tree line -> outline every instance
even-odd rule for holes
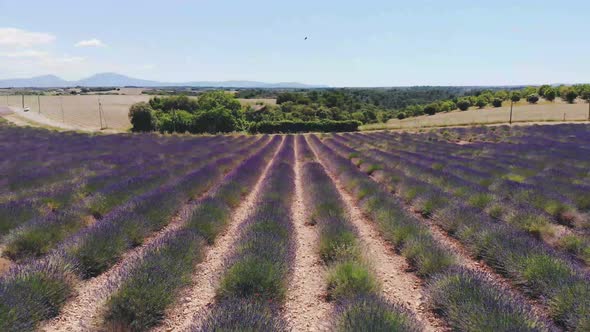
[[[243,90],[233,94],[220,91],[201,91],[195,99],[185,95],[155,96],[146,103],[137,103],[131,107],[129,115],[134,131],[186,132],[193,133],[212,133],[241,131],[258,132],[342,131],[355,131],[359,125],[384,122],[392,118],[404,119],[404,118],[459,110],[464,111],[470,108],[500,107],[507,101],[517,102],[521,100],[534,104],[543,99],[551,102],[558,98],[573,104],[578,97],[590,102],[590,84],[554,87],[549,85],[505,89],[497,88],[482,89],[465,87],[425,87],[378,89],[322,89],[300,90]],[[276,97],[276,105],[263,104],[242,106],[236,97]]]
[[[337,120],[313,118],[305,119],[290,119],[282,118],[276,119],[258,118],[257,113],[251,106],[242,106],[238,100],[231,94],[221,91],[206,91],[194,99],[184,95],[174,96],[153,97],[147,102],[136,103],[130,107],[129,115],[133,132],[145,132],[158,131],[162,133],[211,133],[209,134],[247,131],[253,133],[285,133],[315,131],[323,132],[344,131],[356,131],[362,123],[355,120]]]
[[[505,101],[517,102],[524,100],[531,104],[536,104],[542,98],[552,103],[556,98],[560,98],[568,103],[574,103],[578,97],[590,103],[590,84],[581,84],[579,85],[554,87],[549,85],[543,85],[539,87],[525,87],[521,89],[506,90],[502,89],[494,91],[488,90],[478,91],[472,95],[457,98],[442,100],[422,105],[410,105],[400,110],[396,110],[395,115],[398,119],[423,115],[432,115],[443,112],[449,112],[455,110],[465,111],[472,107],[476,107],[480,109],[490,106],[497,108],[502,106]]]

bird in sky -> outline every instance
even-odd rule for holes
[[[304,40],[308,40],[308,36],[307,38],[306,36]]]

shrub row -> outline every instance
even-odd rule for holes
[[[38,257],[44,255],[69,236],[83,229],[87,224],[87,216],[91,213],[100,218],[105,214],[110,211],[117,205],[124,207],[127,200],[131,199],[133,194],[137,195],[154,188],[159,183],[163,183],[166,178],[161,170],[155,170],[144,174],[134,179],[123,179],[95,195],[80,200],[75,204],[50,213],[44,216],[40,216],[23,225],[7,236],[4,254],[12,259],[21,259]],[[226,146],[222,144],[213,144],[204,150],[200,149],[204,154],[202,160],[195,162],[189,159],[184,162],[177,162],[168,169],[171,178],[178,180],[179,176],[186,172],[205,165],[210,158],[217,157],[219,149]]]
[[[509,324],[507,330],[518,330],[523,326],[528,326],[524,331],[535,331],[544,326],[524,301],[505,301],[508,295],[487,278],[472,271],[457,272],[457,266],[452,255],[433,239],[428,228],[417,219],[406,212],[401,203],[368,176],[360,171],[357,166],[320,141],[316,136],[312,136],[311,141],[330,169],[342,179],[345,186],[355,195],[361,209],[375,222],[383,236],[392,243],[398,252],[405,257],[417,274],[430,282],[426,294],[430,299],[431,308],[443,316],[452,328],[460,330],[466,319],[474,331],[483,330],[490,330],[505,323],[505,315],[512,317],[515,321]],[[447,295],[455,299],[440,305],[432,300],[432,294],[440,290],[445,283],[455,280],[466,282],[471,279],[477,280],[475,292],[479,298],[473,299],[474,289],[454,288],[455,293]],[[477,314],[459,320],[449,312],[464,312],[473,307],[474,303],[481,304],[477,308]]]
[[[303,183],[309,184],[304,188],[305,202],[308,209],[307,223],[319,226],[319,255],[328,269],[327,291],[328,299],[337,301],[337,316],[334,321],[335,328],[342,330],[373,330],[379,326],[388,330],[402,330],[417,331],[422,330],[421,326],[409,312],[398,305],[390,304],[379,296],[379,287],[362,254],[358,243],[356,231],[350,221],[340,194],[321,164],[314,162],[308,162],[303,165],[302,175]],[[304,151],[308,148],[307,143],[303,141],[303,145],[299,145],[300,149]]]
[[[123,148],[120,155],[115,154],[107,158],[96,164],[89,161],[82,174],[69,181],[29,194],[25,200],[16,197],[12,202],[0,205],[0,209],[7,213],[7,223],[0,222],[0,227],[11,231],[2,241],[7,244],[4,254],[12,259],[20,259],[40,256],[45,254],[64,238],[87,225],[90,214],[99,219],[116,205],[121,204],[132,196],[148,190],[170,178],[186,172],[187,168],[194,167],[194,161],[190,157],[191,153],[214,151],[224,146],[228,140],[223,139],[204,146],[196,144],[182,151],[172,151],[167,155],[171,160],[166,161],[157,148],[145,154],[140,151],[127,153],[127,147]],[[149,162],[141,163],[142,158],[148,158]],[[143,170],[143,174],[137,174],[139,169]],[[29,211],[22,211],[25,207],[29,207]],[[113,164],[121,167],[112,167]]]
[[[239,145],[231,152],[222,153],[211,163],[180,178],[174,183],[138,197],[128,204],[131,209],[115,211],[84,231],[50,255],[37,262],[13,268],[0,278],[0,288],[1,302],[11,303],[11,307],[0,307],[0,318],[8,317],[7,330],[13,330],[20,326],[35,326],[39,321],[57,315],[78,279],[71,276],[86,278],[98,275],[113,265],[121,256],[124,251],[141,243],[144,237],[150,232],[157,230],[165,225],[181,203],[208,188],[219,179],[225,170],[238,160],[249,148],[239,150]],[[30,315],[30,308],[41,308],[38,315]],[[45,289],[52,291],[49,295],[43,296]]]
[[[229,222],[232,212],[239,204],[240,200],[254,184],[260,174],[260,170],[268,162],[280,141],[277,135],[272,141],[256,151],[226,176],[217,190],[212,194],[200,201],[188,218],[188,222],[182,228],[154,246],[136,267],[129,268],[123,286],[109,298],[107,319],[110,325],[133,330],[146,330],[160,322],[166,309],[174,300],[179,289],[190,282],[190,276],[194,271],[196,263],[200,261],[206,242],[212,243]]]
[[[251,146],[240,149],[235,148],[231,151],[225,152],[217,151],[217,156],[203,167],[189,173],[164,187],[137,197],[130,204],[131,208],[127,210],[118,210],[101,220],[83,234],[72,247],[70,253],[79,263],[78,269],[84,277],[93,277],[103,272],[115,263],[123,252],[129,248],[139,245],[146,235],[165,226],[181,204],[207,190],[220,180],[224,173],[241,160],[242,155],[251,151]]]
[[[319,121],[264,121],[252,124],[250,128],[250,133],[288,133],[311,132],[347,132],[358,131],[358,127],[363,123],[355,120],[338,121],[332,120],[323,120]]]
[[[426,157],[422,161],[419,156],[415,157],[407,157],[401,152],[387,152],[376,149],[370,149],[365,154],[363,163],[374,165],[387,165],[389,177],[390,187],[394,188],[407,200],[428,215],[428,210],[433,208],[433,204],[450,204],[442,198],[459,199],[497,220],[511,224],[537,237],[553,237],[555,229],[551,223],[563,223],[574,218],[575,214],[571,214],[572,205],[553,194],[543,194],[540,189],[535,186],[502,179],[488,187],[482,185],[460,177],[454,174],[454,170],[464,173],[471,173],[468,166],[462,165],[456,167],[448,164],[445,157],[438,158]],[[590,241],[587,237],[576,234],[571,234],[560,241],[557,247],[561,247],[583,261],[590,262]],[[357,145],[353,138],[338,137],[334,144],[348,144],[353,146]],[[414,197],[420,192],[429,193],[433,200],[418,199]],[[374,144],[375,139],[366,138],[365,144]],[[437,194],[430,190],[429,186],[437,188]],[[490,178],[483,176],[481,182],[486,181]],[[434,196],[439,197],[435,203]],[[394,144],[393,149],[399,148]]]
[[[289,273],[294,251],[292,238],[291,204],[294,192],[294,139],[289,135],[285,140],[272,165],[261,187],[261,192],[255,210],[244,223],[237,241],[235,252],[227,263],[227,267],[217,291],[218,302],[205,316],[200,318],[200,324],[195,330],[251,330],[263,326],[285,326],[278,311],[278,305],[284,302]],[[256,303],[257,311],[251,310],[251,305],[241,306],[243,302]]]
[[[418,202],[419,209],[450,234],[459,240],[473,257],[480,258],[499,273],[515,281],[527,294],[543,299],[549,307],[550,313],[555,322],[571,330],[587,330],[589,326],[588,314],[590,307],[590,285],[587,274],[582,271],[573,263],[545,244],[509,225],[495,222],[480,211],[446,195],[435,186],[415,179],[407,179],[384,168],[386,181],[395,181],[390,187],[402,192],[406,200]],[[348,154],[344,149],[341,153]]]

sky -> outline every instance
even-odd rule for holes
[[[366,0],[362,1],[302,0],[294,1],[266,0],[232,1],[226,0],[208,1],[170,0],[164,1],[138,0],[62,1],[0,0],[0,79],[52,74],[71,80],[81,79],[96,73],[115,72],[139,78],[168,82],[242,80],[273,82],[295,82],[353,87],[435,85],[506,85],[590,82],[590,44],[587,39],[590,28],[590,0],[537,1],[411,0]]]

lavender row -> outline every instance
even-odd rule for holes
[[[131,209],[118,211],[102,219],[71,241],[65,244],[54,253],[39,261],[15,267],[0,278],[0,292],[6,296],[1,301],[14,304],[0,315],[9,327],[25,325],[34,326],[40,321],[57,315],[61,307],[80,278],[86,278],[100,274],[114,264],[121,256],[124,251],[141,243],[146,235],[163,227],[168,223],[180,204],[211,187],[235,161],[249,150],[245,149],[227,155],[200,169],[192,172],[167,187],[159,188],[155,191],[137,198],[130,203]],[[39,288],[51,290],[57,289],[48,294],[40,293]],[[43,308],[31,314],[28,307],[36,307]],[[47,268],[57,268],[55,274]]]
[[[559,203],[571,210],[576,208],[584,211],[590,209],[590,195],[587,190],[590,186],[588,172],[590,161],[583,158],[589,154],[575,139],[567,143],[539,142],[537,137],[528,137],[529,141],[524,141],[517,145],[513,144],[489,144],[467,145],[459,146],[440,141],[434,141],[429,144],[421,141],[422,136],[416,136],[409,146],[424,145],[429,155],[441,153],[441,149],[446,153],[439,156],[446,165],[453,164],[459,166],[470,164],[473,169],[489,171],[483,175],[489,177],[491,173],[501,178],[511,179],[517,182],[524,182],[529,185],[520,191],[528,191],[531,185],[536,195],[534,203],[539,206]],[[478,156],[466,161],[465,156]],[[396,146],[404,151],[408,146]],[[460,159],[455,158],[455,154],[462,154]],[[547,174],[555,174],[560,176],[547,177]],[[582,182],[576,184],[576,178]]]
[[[590,306],[590,286],[588,275],[565,257],[547,245],[536,240],[521,231],[515,230],[512,226],[495,222],[481,212],[458,201],[454,201],[449,204],[440,198],[444,196],[435,188],[428,188],[415,193],[414,199],[422,201],[422,206],[429,209],[427,216],[461,242],[472,256],[481,259],[499,273],[514,281],[526,293],[545,302],[549,308],[550,314],[556,323],[572,330],[586,330],[589,322],[587,319]],[[384,168],[384,179],[392,178],[399,181],[399,177],[393,176]]]
[[[430,214],[432,209],[436,209],[438,205],[451,205],[455,201],[460,200],[498,220],[508,223],[528,232],[537,237],[545,237],[551,243],[555,231],[551,224],[554,220],[550,214],[533,206],[516,202],[513,198],[526,192],[526,201],[534,203],[535,191],[531,188],[518,190],[523,185],[512,182],[505,182],[493,192],[482,186],[459,179],[445,170],[437,170],[413,161],[397,157],[390,153],[375,149],[371,149],[363,155],[363,161],[377,168],[387,167],[389,185],[394,188],[420,211],[426,215]],[[584,262],[590,262],[590,239],[583,235],[572,234],[558,240],[557,247],[572,254]],[[556,204],[550,204],[545,207],[555,214],[563,214],[562,205]],[[348,147],[338,146],[348,152]],[[350,139],[347,144],[355,144]],[[568,241],[575,245],[568,245]],[[422,197],[426,193],[427,198]]]
[[[174,140],[159,138],[155,136],[143,135],[134,136],[126,135],[92,136],[79,134],[57,133],[46,131],[33,132],[27,129],[1,126],[0,131],[0,136],[7,139],[2,141],[10,143],[0,146],[3,155],[11,155],[10,163],[6,163],[4,168],[0,169],[0,173],[7,182],[2,188],[10,189],[14,192],[23,191],[30,191],[31,187],[39,188],[47,184],[58,183],[69,177],[73,170],[91,167],[95,170],[99,170],[102,166],[107,168],[119,159],[113,157],[129,155],[134,158],[141,159],[142,155],[148,156],[156,152],[182,151],[184,147],[197,145],[213,141],[209,138],[203,138],[187,140]]]
[[[319,254],[328,271],[327,290],[327,298],[337,302],[336,316],[333,320],[334,329],[349,331],[390,330],[419,331],[423,328],[408,310],[397,304],[389,303],[379,295],[380,291],[379,287],[361,252],[358,241],[358,235],[350,220],[343,201],[336,187],[324,169],[322,165],[312,160],[302,165],[302,181],[309,185],[304,188],[305,204],[308,210],[307,223],[311,225],[316,225],[319,229]],[[307,142],[301,140],[298,144],[299,149],[305,152],[309,148]]]
[[[277,308],[284,300],[294,254],[294,243],[292,238],[293,228],[291,216],[291,204],[295,188],[293,164],[295,160],[294,153],[294,136],[287,136],[273,163],[270,167],[268,174],[261,186],[261,192],[256,204],[256,209],[241,226],[234,254],[226,261],[227,267],[217,291],[217,302],[204,317],[198,317],[193,330],[201,331],[224,330],[286,330],[286,325]]]
[[[118,146],[110,157],[97,154],[99,157],[89,157],[84,160],[82,169],[86,175],[81,174],[74,179],[43,187],[39,190],[27,193],[25,197],[15,194],[13,199],[0,203],[0,234],[5,234],[11,229],[20,225],[29,220],[53,214],[57,211],[65,209],[69,205],[77,201],[86,200],[103,186],[111,183],[122,182],[126,174],[142,179],[139,170],[143,171],[160,168],[166,170],[166,164],[170,171],[174,171],[174,166],[188,159],[192,152],[197,153],[204,150],[197,144],[196,148],[169,152],[164,156],[160,150],[155,150],[144,153],[143,149],[134,147],[126,148]],[[94,155],[95,149],[88,147],[89,155]],[[71,146],[77,143],[68,141],[64,146]],[[46,171],[53,171],[53,169],[42,168]],[[96,158],[101,162],[96,163]]]
[[[13,259],[19,259],[42,256],[48,252],[65,239],[86,227],[89,213],[102,219],[102,215],[96,212],[106,213],[114,209],[117,205],[124,207],[126,202],[134,195],[138,195],[144,192],[149,194],[149,189],[156,190],[155,186],[159,183],[164,183],[167,177],[171,177],[172,181],[176,181],[189,169],[193,170],[204,165],[211,160],[215,160],[218,151],[201,154],[202,160],[195,163],[190,160],[186,163],[180,163],[178,167],[171,166],[167,171],[157,170],[143,175],[139,181],[132,182],[124,180],[114,186],[108,187],[106,191],[93,197],[94,199],[81,200],[76,204],[34,219],[10,233],[7,237],[4,255]],[[224,145],[211,145],[212,150],[218,149]],[[230,152],[241,145],[228,146]],[[103,196],[105,193],[108,197]]]
[[[220,232],[225,229],[230,220],[232,212],[239,204],[242,197],[251,189],[280,142],[278,135],[266,145],[259,149],[225,177],[216,191],[201,200],[187,218],[188,222],[180,230],[161,240],[143,257],[139,263],[124,272],[125,281],[119,290],[111,296],[108,302],[106,317],[108,324],[137,331],[146,330],[158,324],[164,315],[164,311],[173,303],[179,289],[187,285],[196,267],[196,263],[202,259],[206,243],[212,243]]]
[[[377,226],[382,234],[409,263],[416,273],[428,282],[426,293],[431,309],[443,316],[451,327],[457,330],[510,330],[533,331],[545,330],[545,324],[532,311],[529,305],[521,299],[513,299],[485,276],[472,271],[459,269],[452,254],[441,246],[433,239],[429,229],[413,216],[407,213],[400,202],[362,172],[351,162],[320,141],[316,136],[311,141],[326,165],[342,180],[347,189],[355,195],[361,209]],[[436,301],[433,295],[452,281],[468,283],[470,279],[477,281],[473,285],[474,289],[465,289],[460,287],[448,288],[448,302]],[[454,312],[472,312],[471,316],[456,316]]]

